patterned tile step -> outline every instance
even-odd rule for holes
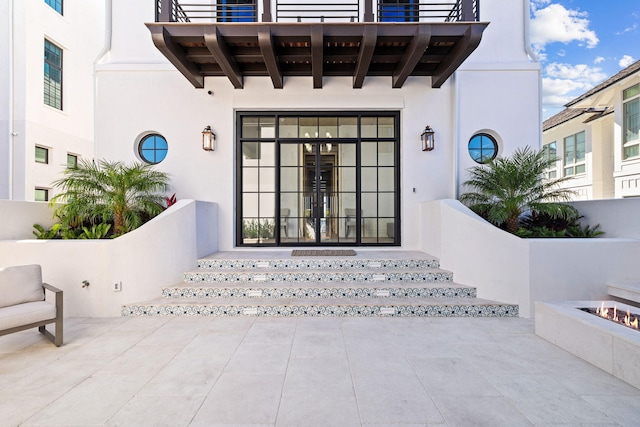
[[[184,282],[191,283],[209,282],[214,283],[346,283],[372,283],[376,284],[387,283],[439,283],[452,281],[452,273],[444,270],[426,270],[428,271],[397,272],[382,272],[378,273],[370,272],[324,271],[315,271],[293,272],[289,271],[277,272],[270,271],[260,272],[188,272],[184,274]]]
[[[394,298],[456,298],[467,297],[474,298],[477,294],[475,288],[456,284],[449,286],[389,286],[385,284],[373,287],[369,285],[344,287],[339,283],[334,283],[321,286],[295,286],[298,285],[273,287],[271,283],[256,283],[250,287],[241,286],[225,287],[184,287],[180,286],[162,289],[163,298]]]
[[[122,316],[259,316],[298,317],[302,316],[361,317],[403,317],[407,316],[416,317],[518,317],[518,306],[471,298],[444,304],[441,300],[422,301],[418,303],[399,300],[391,300],[381,304],[376,300],[328,300],[319,305],[317,301],[281,300],[262,299],[256,305],[255,300],[241,299],[231,299],[203,304],[198,300],[185,299],[169,304],[160,302],[122,306]]]
[[[325,269],[334,270],[347,269],[351,270],[384,269],[435,269],[439,268],[439,261],[435,259],[337,259],[333,258],[271,259],[263,259],[202,259],[198,260],[198,269],[205,269],[230,270],[264,270],[268,269],[273,270],[320,270]]]

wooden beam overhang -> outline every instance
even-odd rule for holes
[[[215,26],[208,26],[204,28],[204,41],[206,46],[213,56],[215,60],[236,89],[243,87],[243,76],[238,67],[233,57],[231,56],[228,48],[220,33],[219,28]]]
[[[408,77],[409,77],[424,54],[425,50],[428,48],[431,35],[430,27],[424,26],[419,26],[416,31],[414,36],[411,41],[401,61],[398,65],[392,77],[392,88],[401,88]]]
[[[440,88],[443,84],[472,52],[477,48],[481,40],[483,29],[479,29],[475,27],[469,27],[465,32],[461,43],[457,44],[452,50],[452,54],[443,60],[442,60],[438,69],[432,77],[432,88]]]
[[[265,65],[268,73],[271,78],[274,88],[279,89],[283,89],[283,78],[276,58],[274,45],[269,26],[263,26],[258,31],[258,40],[261,54],[264,58]]]
[[[315,89],[322,88],[323,80],[323,68],[324,64],[323,55],[324,48],[323,43],[323,30],[321,25],[313,25],[311,28],[311,63],[313,82],[313,88]]]
[[[160,51],[188,80],[195,88],[204,88],[204,77],[196,65],[188,59],[183,50],[173,41],[166,28],[160,27],[152,27],[151,30],[153,43]]]
[[[285,76],[311,76],[314,88],[321,88],[325,76],[352,76],[354,88],[361,88],[367,76],[389,76],[393,88],[401,88],[409,76],[431,76],[431,86],[438,89],[479,45],[482,34],[488,23],[474,22],[434,23],[376,23],[372,22],[340,23],[148,23],[154,44],[196,89],[204,87],[204,78],[210,76],[226,76],[235,88],[242,88],[244,76],[270,76],[274,88],[283,88]]]
[[[365,26],[356,64],[355,72],[353,78],[353,88],[362,88],[366,74],[367,75],[373,56],[376,45],[377,35],[377,28],[373,26]]]

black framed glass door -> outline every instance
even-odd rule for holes
[[[399,245],[399,166],[398,113],[297,114],[281,113],[270,115],[251,113],[238,113],[237,224],[236,243],[245,246],[288,245]]]

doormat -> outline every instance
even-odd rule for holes
[[[355,256],[356,252],[353,250],[292,250],[291,256]]]

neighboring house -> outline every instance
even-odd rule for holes
[[[67,165],[72,165],[81,157],[93,158],[94,145],[94,92],[93,65],[105,42],[105,2],[95,1],[34,0],[5,0],[0,3],[0,96],[0,199],[47,201],[53,194],[51,182],[58,178]]]
[[[640,62],[639,60],[567,104],[566,109],[543,122],[543,147],[549,156],[557,158],[555,167],[548,171],[549,177],[572,176],[573,178],[565,183],[564,187],[573,189],[576,193],[575,200],[582,200],[633,197],[640,197]]]
[[[170,174],[177,197],[217,202],[219,219],[218,250],[257,246],[396,246],[412,250],[420,246],[420,202],[458,197],[468,168],[526,145],[540,144],[540,66],[528,49],[529,0],[331,0],[323,2],[299,0],[142,1],[120,0],[65,2],[62,16],[49,8],[53,0],[11,1],[0,6],[1,22],[13,22],[8,43],[4,32],[0,53],[10,50],[13,74],[0,64],[1,82],[12,81],[13,95],[8,114],[4,105],[0,161],[13,158],[12,171],[0,177],[0,197],[31,201],[33,188],[50,185],[61,169],[40,173],[36,147],[49,148],[50,166],[62,164],[67,153],[102,159],[147,162]],[[43,105],[41,67],[56,67],[55,53],[42,60],[44,40],[62,50],[62,108]]]

